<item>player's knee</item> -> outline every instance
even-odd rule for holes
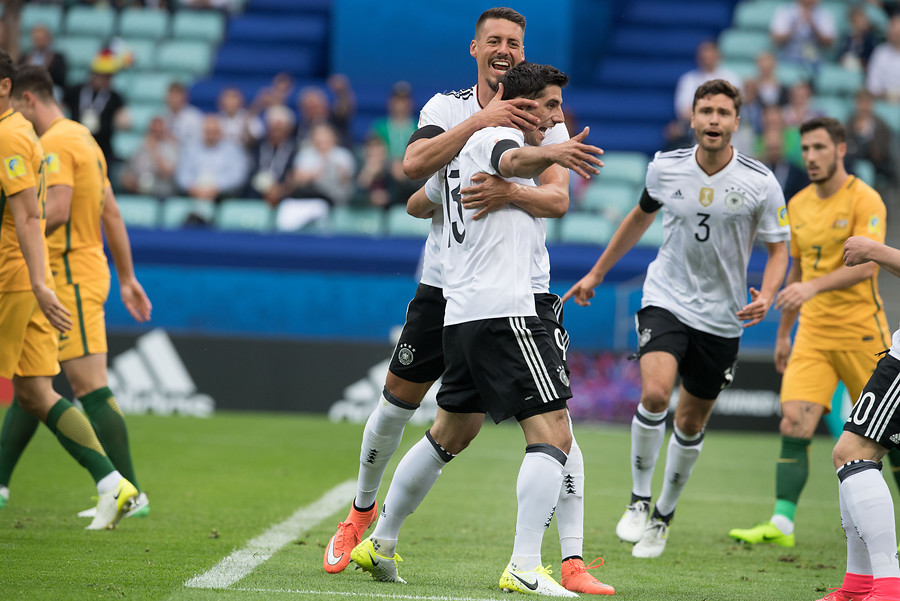
[[[800,416],[791,412],[784,412],[779,424],[779,432],[783,436],[798,438],[808,438],[812,435],[807,433],[808,427]]]
[[[706,426],[704,416],[688,414],[684,415],[675,414],[674,425],[685,435],[692,437],[702,432]]]
[[[656,413],[664,411],[668,408],[671,391],[662,386],[651,384],[644,386],[642,390],[641,402],[645,409],[651,412]]]

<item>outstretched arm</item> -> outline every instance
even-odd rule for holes
[[[586,179],[593,175],[598,175],[602,163],[597,156],[603,152],[600,148],[583,143],[590,130],[586,126],[583,131],[566,142],[541,146],[526,146],[507,151],[501,156],[498,167],[498,172],[505,177],[535,178],[551,165],[555,163],[567,169],[571,169]]]
[[[114,263],[120,287],[120,291],[123,304],[135,320],[139,322],[144,322],[150,320],[152,309],[150,301],[135,275],[129,237],[111,187],[107,187],[105,193],[105,202],[101,218],[103,228]]]
[[[758,324],[766,315],[784,279],[788,264],[788,251],[786,243],[781,242],[767,243],[768,259],[764,270],[761,290],[750,287],[751,302],[742,308],[737,314],[738,319],[745,321],[744,328]]]
[[[844,263],[849,267],[861,265],[870,261],[876,263],[894,275],[900,278],[900,250],[876,241],[864,236],[852,236],[844,243]]]

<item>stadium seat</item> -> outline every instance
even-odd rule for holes
[[[754,61],[748,60],[730,60],[721,62],[721,68],[729,70],[736,74],[742,81],[745,80],[756,77],[757,73],[757,67]]]
[[[746,30],[754,30],[768,32],[771,21],[776,9],[779,4],[784,4],[779,0],[744,0],[736,4],[734,16],[734,26],[739,29]]]
[[[172,37],[179,40],[200,40],[216,44],[222,40],[225,30],[225,18],[222,13],[215,11],[180,10],[174,15],[172,26]]]
[[[157,55],[157,68],[162,71],[174,74],[189,74],[193,76],[203,75],[209,71],[212,61],[212,53],[210,45],[206,42],[194,40],[190,41],[173,40],[160,43]]]
[[[177,229],[183,227],[188,217],[193,213],[200,215],[210,221],[213,219],[215,208],[214,204],[210,202],[201,201],[188,197],[170,197],[163,203],[161,224],[164,229]]]
[[[68,36],[92,36],[102,43],[112,36],[115,30],[116,12],[109,8],[97,8],[86,6],[74,6],[68,9],[64,19],[65,31]]]
[[[117,195],[116,200],[121,214],[127,227],[157,228],[159,224],[160,212],[160,203],[158,199],[149,196],[131,195]]]
[[[807,70],[798,65],[790,63],[779,63],[776,68],[776,77],[785,87],[789,88],[796,83],[800,81],[808,81],[810,76]]]
[[[136,70],[145,71],[155,69],[156,63],[157,45],[155,41],[147,39],[137,38],[123,39],[124,44],[132,54],[133,58],[133,64],[131,68]]]
[[[851,170],[857,176],[864,182],[870,186],[875,186],[876,178],[875,166],[870,161],[863,159],[858,159],[853,164]]]
[[[166,105],[157,103],[141,104],[136,104],[128,105],[128,110],[131,120],[132,131],[140,133],[146,132],[147,128],[154,117],[165,114],[167,110]]]
[[[599,181],[623,181],[635,185],[643,186],[645,181],[647,166],[650,161],[646,155],[640,152],[610,151],[600,157],[604,163],[604,167],[600,170]]]
[[[719,37],[718,43],[721,54],[724,60],[754,60],[759,53],[771,49],[771,39],[767,32],[741,30],[732,28],[724,31]]]
[[[140,147],[143,141],[143,133],[135,131],[117,131],[113,134],[112,141],[112,145],[113,151],[117,157],[123,160],[129,160]]]
[[[330,220],[330,230],[335,234],[366,236],[380,236],[384,231],[384,209],[369,207],[357,207],[337,206],[332,209]]]
[[[828,95],[844,95],[849,96],[854,94],[863,86],[864,78],[864,74],[860,71],[849,70],[835,64],[825,63],[820,66],[814,81],[814,87],[817,94]]]
[[[72,83],[81,83],[82,80],[76,79],[70,75],[73,67],[79,67],[87,69],[90,65],[92,60],[102,47],[103,40],[91,37],[60,37],[55,40],[54,45],[59,52],[65,55],[70,69],[70,73],[66,80]]]
[[[638,242],[636,246],[647,247],[658,247],[663,243],[664,235],[662,223],[661,211],[654,220],[651,225]]]
[[[30,30],[36,25],[43,24],[55,35],[60,31],[63,13],[61,6],[57,5],[27,3],[23,6],[20,18],[20,29],[23,42],[27,37],[28,39]]]
[[[642,187],[637,187],[631,183],[620,181],[609,181],[597,180],[591,182],[585,193],[582,207],[586,210],[602,215],[614,223],[618,223],[637,205]]]
[[[900,133],[900,105],[884,101],[876,101],[874,105],[874,111],[876,115],[885,121],[895,135]]]
[[[176,78],[172,73],[123,73],[114,78],[114,85],[118,91],[124,95],[129,102],[163,103],[169,86]],[[127,88],[122,81],[117,82],[116,80],[124,77],[128,84]]]
[[[227,199],[222,201],[216,213],[215,223],[216,229],[229,230],[250,231],[264,233],[272,231],[274,226],[274,211],[266,202],[260,199]]]
[[[161,40],[168,34],[169,24],[168,12],[162,10],[133,8],[123,10],[119,21],[118,34],[126,38],[140,38],[155,41]]]
[[[565,243],[607,245],[615,230],[614,224],[604,217],[600,215],[574,212],[567,215],[561,220],[560,231],[560,241]]]
[[[561,219],[545,219],[546,231],[546,243],[550,244],[558,242],[560,238]]]
[[[853,101],[849,99],[836,96],[814,96],[811,101],[812,107],[823,112],[826,116],[835,118],[844,123],[853,109]]]
[[[394,205],[387,210],[387,235],[395,237],[409,237],[423,239],[428,235],[431,223],[431,219],[420,219],[410,216],[406,211],[405,205]]]

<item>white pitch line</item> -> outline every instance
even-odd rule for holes
[[[251,588],[232,588],[232,591],[264,593],[299,594],[306,595],[315,594],[354,597],[377,598],[422,601],[496,601],[496,599],[488,598],[480,598],[437,596],[422,596],[398,594],[375,593],[369,592],[364,593],[348,592],[342,592],[330,590],[279,589]]]
[[[257,567],[298,536],[312,528],[331,515],[343,504],[356,493],[356,481],[348,480],[333,488],[315,502],[299,509],[291,516],[282,522],[272,526],[261,535],[251,540],[241,549],[234,552],[208,571],[185,582],[184,586],[190,588],[215,589],[225,589],[248,575]]]

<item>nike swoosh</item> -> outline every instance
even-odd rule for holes
[[[375,559],[370,552],[366,552],[369,556],[372,563],[373,567],[379,565],[379,562],[375,560]]]
[[[774,540],[778,538],[780,538],[780,536],[776,535],[777,536],[763,535],[763,540],[765,541],[769,541]]]
[[[336,565],[340,561],[344,554],[336,557],[333,553],[334,539],[332,538],[327,548],[326,560],[331,566]]]
[[[510,572],[511,575],[524,585],[528,589],[533,591],[538,588],[538,583],[536,579],[533,583],[523,579],[519,576],[513,572]]]
[[[114,497],[115,500],[119,500],[118,499],[120,495],[120,490],[116,490]]]

